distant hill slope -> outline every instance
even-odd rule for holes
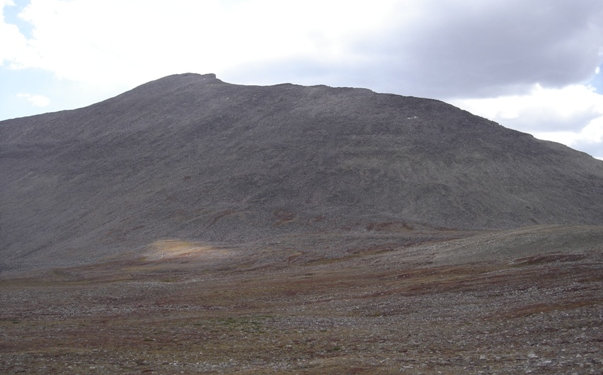
[[[365,89],[298,86],[287,84],[266,87],[233,85],[220,81],[213,75],[181,74],[158,79],[113,98],[85,108],[0,122],[0,253],[6,269],[50,262],[60,264],[94,259],[143,246],[162,238],[187,238],[209,241],[237,241],[264,238],[280,234],[340,230],[394,230],[421,227],[469,229],[518,227],[533,224],[603,224],[603,162],[559,144],[541,141],[436,100],[375,93]]]

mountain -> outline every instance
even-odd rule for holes
[[[335,232],[410,232],[426,228],[467,230],[515,228],[535,224],[603,224],[603,163],[583,153],[512,130],[436,100],[377,93],[364,89],[284,84],[272,86],[246,86],[224,83],[213,75],[182,74],[165,77],[89,107],[0,122],[0,253],[4,270],[83,263],[145,248],[157,240],[176,238],[210,242],[237,243],[289,235]]]

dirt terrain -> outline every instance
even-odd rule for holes
[[[195,243],[177,238],[155,242],[142,257],[123,256],[103,263],[5,276],[0,281],[0,374],[116,374],[496,374],[600,374],[603,369],[603,226],[538,226],[509,231],[458,232],[424,231],[315,234],[317,236],[275,238],[272,243],[250,243],[235,247]]]

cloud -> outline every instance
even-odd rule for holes
[[[6,63],[12,63],[18,60],[22,56],[27,54],[26,48],[27,42],[25,37],[20,32],[18,27],[12,24],[6,23],[4,19],[4,7],[16,5],[12,0],[0,0],[0,46],[1,44],[0,53],[0,66]]]
[[[376,63],[381,65],[382,79],[395,78],[389,85],[392,90],[398,87],[409,93],[434,97],[473,97],[502,95],[529,89],[535,82],[550,87],[559,87],[589,79],[601,61],[600,49],[603,44],[603,3],[599,1],[581,0],[575,2],[536,0],[527,2],[519,0],[499,1],[442,1],[426,0],[418,7],[411,18],[406,14],[402,5],[398,12],[392,12],[391,27],[375,40],[368,40],[361,48],[366,50],[369,55],[380,56]]]
[[[397,2],[380,15],[380,23],[367,28],[361,33],[341,35],[332,42],[342,53],[322,59],[311,56],[283,56],[282,60],[298,64],[297,70],[316,72],[331,79],[331,84],[345,82],[349,85],[360,85],[367,81],[374,90],[421,96],[445,98],[496,96],[529,91],[536,82],[546,87],[559,87],[588,80],[602,61],[603,31],[603,2],[584,0],[573,2],[538,0],[528,2],[515,0],[503,1],[445,1],[424,0]],[[258,66],[236,66],[238,76],[282,77],[282,70],[272,68],[271,61],[267,61],[268,68],[262,71]]]
[[[363,1],[297,1],[285,2],[272,0],[236,1],[197,1],[175,0],[167,5],[164,1],[132,0],[126,2],[113,0],[96,1],[92,0],[33,0],[19,16],[33,25],[32,38],[25,43],[15,35],[12,39],[28,49],[12,56],[11,63],[16,67],[30,67],[48,70],[63,78],[102,85],[141,82],[162,75],[181,71],[218,72],[264,61],[303,56],[313,56],[314,61],[344,60],[346,39],[370,29],[378,27],[392,1],[376,1],[380,6],[369,6]]]
[[[37,107],[45,107],[49,106],[51,100],[47,97],[42,95],[31,94],[27,93],[20,93],[16,95],[19,98],[21,98],[26,100],[34,106]]]
[[[561,143],[568,145],[574,148],[582,150],[598,158],[603,159],[603,115],[588,122],[587,125],[577,131],[568,131],[554,132],[544,131],[535,133],[536,137]]]
[[[526,131],[565,131],[576,128],[577,124],[585,124],[594,119],[603,116],[603,95],[599,94],[591,87],[584,85],[569,85],[562,88],[544,88],[539,84],[534,84],[528,93],[521,95],[513,95],[488,98],[459,99],[450,101],[454,104],[484,117],[498,121],[508,126]]]
[[[170,2],[142,0],[33,0],[19,16],[33,25],[33,37],[25,42],[12,26],[9,39],[18,47],[9,59],[14,66],[44,68],[64,78],[96,84],[135,83],[178,71],[231,72],[239,76],[258,74],[276,82],[298,80],[285,70],[257,69],[264,64],[269,68],[276,61],[292,61],[305,64],[294,71],[321,71],[335,83],[346,82],[352,86],[362,82],[364,77],[371,77],[370,87],[378,90],[434,97],[461,97],[504,94],[539,83],[545,86],[560,86],[589,78],[600,63],[599,48],[603,43],[603,3],[595,0],[557,1],[544,0],[520,1],[385,0],[365,1],[283,1],[269,0],[235,1],[197,1],[175,0]]]
[[[603,95],[596,92],[595,88],[585,85],[569,85],[562,88],[544,88],[537,83],[524,95],[503,96],[490,98],[464,99],[453,100],[452,103],[471,112],[496,121],[507,127],[534,134],[538,138],[562,143],[585,151],[595,156],[603,156]]]

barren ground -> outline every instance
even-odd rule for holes
[[[416,241],[397,241],[391,236],[335,240],[319,237],[312,239],[283,239],[270,244],[230,248],[167,240],[154,243],[142,258],[122,257],[100,264],[0,278],[0,373],[136,374],[143,373],[170,374],[501,374],[600,374],[603,369],[603,275],[601,227],[545,227],[512,232],[466,233],[415,233]]]

